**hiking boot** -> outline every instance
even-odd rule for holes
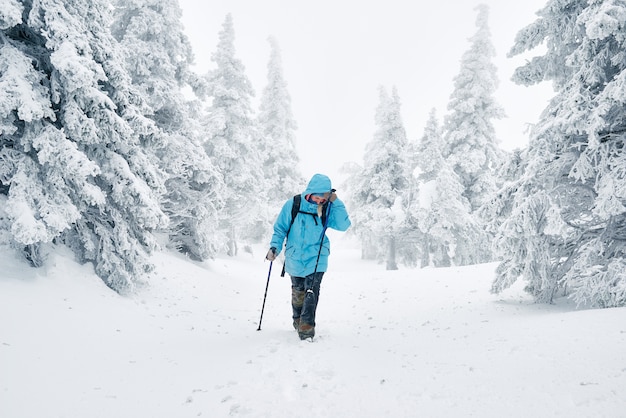
[[[301,340],[304,340],[308,338],[313,338],[315,334],[315,329],[312,325],[304,323],[300,323],[298,330],[298,333]]]
[[[299,329],[300,322],[300,318],[295,318],[297,319],[293,319],[293,326],[296,331],[300,330]]]

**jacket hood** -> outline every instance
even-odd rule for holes
[[[310,180],[304,193],[304,195],[315,193],[323,193],[330,192],[331,188],[332,188],[331,181],[328,176],[321,174],[315,174]]]

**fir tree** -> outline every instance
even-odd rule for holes
[[[492,121],[503,116],[503,111],[493,97],[497,87],[497,70],[492,61],[495,54],[488,25],[488,7],[480,4],[476,22],[477,32],[470,40],[471,44],[469,50],[465,52],[461,60],[461,70],[454,80],[454,88],[448,107],[450,114],[445,118],[444,133],[447,148],[443,154],[449,159],[466,189],[464,193],[472,205],[472,211],[480,207],[495,189],[494,171],[501,164],[502,154],[498,146]]]
[[[156,244],[151,231],[165,225],[166,219],[158,204],[158,193],[164,188],[159,174],[145,150],[142,138],[149,138],[155,130],[154,124],[142,116],[142,102],[132,87],[118,52],[119,46],[109,33],[110,11],[108,2],[97,0],[50,1],[44,2],[8,2],[9,10],[3,13],[0,41],[0,178],[6,213],[9,219],[11,239],[14,245],[25,250],[25,254],[35,266],[43,262],[39,250],[44,243],[64,242],[75,250],[81,261],[93,261],[97,272],[109,286],[119,291],[131,288],[151,267],[147,257]]]
[[[258,121],[261,138],[260,142],[263,161],[263,169],[266,179],[270,185],[267,195],[270,201],[275,203],[275,208],[280,209],[286,199],[301,191],[305,185],[305,181],[298,169],[299,159],[295,145],[295,132],[297,125],[293,117],[291,109],[291,100],[283,74],[280,50],[275,39],[270,37],[271,53],[267,68],[267,84],[263,91],[261,98]]]
[[[133,82],[149,107],[146,116],[153,120],[158,128],[158,145],[152,150],[160,167],[167,176],[165,193],[161,200],[163,210],[169,217],[168,233],[171,246],[197,260],[205,260],[214,254],[217,243],[217,212],[221,209],[222,179],[204,151],[199,136],[200,128],[191,117],[194,105],[186,100],[181,89],[188,86],[198,87],[199,81],[189,68],[193,63],[193,53],[180,21],[182,14],[177,0],[118,0],[116,11],[116,19],[112,27],[112,33],[124,48],[126,66]]]
[[[420,212],[419,201],[419,182],[417,176],[417,158],[419,145],[417,141],[408,141],[406,146],[407,180],[406,186],[402,193],[401,198],[402,220],[398,224],[398,234],[397,247],[398,257],[402,264],[413,267],[418,265],[423,257],[422,249],[423,249],[424,236],[419,227],[419,216]]]
[[[416,161],[418,171],[419,193],[419,204],[415,206],[413,217],[417,220],[417,224],[422,233],[422,267],[432,264],[437,267],[447,267],[453,264],[468,264],[473,255],[463,252],[466,247],[458,244],[466,242],[471,239],[472,232],[476,231],[476,226],[470,214],[471,208],[469,202],[463,193],[465,190],[458,175],[453,170],[449,162],[443,157],[444,142],[435,111],[433,109],[427,122],[422,139],[417,148]]]
[[[508,154],[503,164],[497,172],[497,176],[500,180],[501,185],[498,191],[478,210],[477,214],[479,218],[485,220],[484,225],[488,233],[495,237],[500,227],[510,216],[512,212],[513,197],[522,183],[526,166],[526,161],[527,149],[517,149]]]
[[[370,247],[365,253],[371,252],[377,256],[381,256],[386,260],[387,269],[397,269],[396,256],[396,247],[399,227],[404,219],[401,206],[401,196],[408,184],[408,165],[406,157],[407,139],[400,113],[400,101],[394,86],[391,98],[381,86],[379,103],[376,113],[377,129],[371,142],[366,145],[363,169],[358,178],[351,181],[354,186],[352,200],[355,204],[354,217],[355,225],[364,247]]]
[[[415,148],[411,154],[414,160],[415,167],[419,171],[418,176],[421,183],[423,183],[434,179],[439,171],[442,165],[446,163],[443,155],[445,147],[445,143],[442,136],[442,130],[435,109],[432,109],[427,120],[423,135],[420,141],[414,146]]]
[[[477,31],[470,41],[470,48],[462,56],[460,73],[454,78],[454,88],[448,107],[450,112],[444,122],[444,136],[446,143],[444,157],[448,160],[459,177],[464,189],[463,194],[469,200],[472,213],[476,211],[492,197],[498,186],[495,175],[496,171],[502,163],[504,157],[498,146],[492,121],[503,116],[503,111],[493,97],[498,83],[495,65],[491,62],[495,54],[488,25],[488,7],[480,4],[476,21]],[[488,244],[491,238],[481,229],[475,229],[477,236],[470,237],[469,241],[457,243],[459,251],[466,252],[469,256],[467,263],[483,262],[491,259]]]
[[[539,302],[551,302],[567,289],[574,300],[582,304],[606,307],[626,305],[626,208],[624,143],[626,138],[626,62],[624,55],[626,39],[624,26],[626,7],[622,1],[551,0],[538,14],[539,19],[518,33],[511,55],[522,53],[543,43],[548,46],[547,51],[516,70],[514,78],[518,83],[530,85],[546,80],[552,80],[556,93],[532,133],[531,140],[523,162],[524,174],[512,196],[511,216],[500,228],[498,243],[503,258],[492,291],[501,291],[523,276],[527,281],[527,289]]]
[[[262,238],[267,222],[265,196],[262,191],[267,190],[263,174],[257,134],[251,106],[251,99],[255,94],[250,82],[245,73],[245,67],[235,56],[233,17],[229,14],[225,19],[216,50],[210,58],[217,66],[207,75],[211,104],[208,110],[205,147],[207,153],[224,177],[226,188],[224,195],[225,207],[221,219],[221,227],[227,235],[227,251],[229,255],[237,255],[239,234],[241,233],[251,238]]]

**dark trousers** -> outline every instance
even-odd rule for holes
[[[315,326],[315,317],[319,296],[321,283],[324,272],[317,272],[305,277],[297,277],[291,276],[292,286],[292,298],[293,320],[301,319],[299,322]]]

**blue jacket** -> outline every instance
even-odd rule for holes
[[[283,206],[274,225],[274,233],[272,237],[270,247],[276,248],[277,255],[281,252],[285,239],[287,238],[285,253],[285,271],[294,277],[305,277],[315,272],[316,263],[319,251],[320,255],[316,272],[326,272],[328,264],[328,257],[330,253],[330,242],[326,235],[322,235],[323,225],[319,217],[301,213],[297,215],[287,237],[287,232],[291,223],[291,213],[293,202],[293,198],[287,201]],[[331,181],[327,176],[320,174],[315,174],[311,179],[306,189],[301,196],[300,212],[317,213],[317,205],[306,200],[305,196],[314,193],[325,193],[331,191]],[[341,231],[347,230],[351,224],[350,220],[343,202],[337,198],[329,205],[329,212],[326,227]],[[320,253],[320,238],[324,240]]]

